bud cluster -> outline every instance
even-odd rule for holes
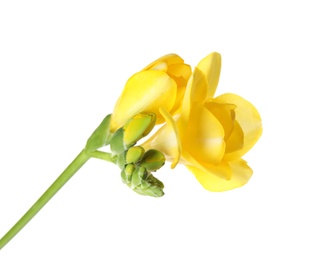
[[[112,153],[116,160],[116,164],[122,169],[121,173],[121,177],[124,183],[134,191],[142,195],[146,195],[155,197],[159,197],[164,195],[163,189],[164,187],[163,183],[153,176],[151,173],[157,170],[163,166],[165,162],[165,158],[163,154],[157,150],[152,149],[145,151],[143,147],[135,145],[139,140],[150,133],[154,126],[156,121],[156,116],[153,114],[146,113],[142,114],[139,114],[130,119],[124,126],[116,131],[111,138],[110,142],[110,146]]]
[[[126,154],[126,163],[122,169],[121,174],[122,179],[125,184],[136,192],[142,195],[147,195],[155,197],[159,197],[164,195],[163,189],[164,187],[163,183],[153,176],[151,172],[157,170],[163,166],[165,162],[165,158],[163,154],[156,150],[151,149],[146,152],[141,146],[130,147]]]

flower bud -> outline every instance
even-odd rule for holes
[[[124,136],[124,130],[121,128],[116,131],[111,139],[110,144],[110,148],[113,154],[119,154],[123,153],[126,149],[126,147],[124,145],[124,140],[123,142]]]
[[[141,185],[141,180],[145,178],[146,178],[147,173],[145,168],[143,167],[136,167],[132,175],[131,182],[131,189],[133,189]]]
[[[148,174],[146,180],[147,181],[153,186],[157,186],[163,189],[164,188],[164,184],[159,180],[152,175],[153,174]]]
[[[147,189],[142,190],[145,196],[146,195],[154,197],[160,197],[164,195],[164,193],[162,189],[163,188],[161,188],[157,186],[151,186]]]
[[[130,164],[126,165],[123,169],[121,173],[121,176],[124,183],[129,184],[131,181],[132,175],[135,169],[135,166],[133,164]]]
[[[122,169],[127,165],[126,160],[126,153],[124,152],[117,155],[116,165],[121,169]]]
[[[133,117],[124,125],[123,130],[124,128],[124,133],[123,140],[126,147],[128,148],[132,146],[139,140],[143,137],[147,135],[152,130],[154,126],[156,121],[156,117],[154,114],[150,113],[142,113]]]
[[[134,165],[134,170],[131,175],[131,179],[130,183],[126,181],[124,181],[130,188],[139,194],[144,195],[156,197],[159,197],[164,195],[163,189],[164,187],[163,183],[157,179],[151,174],[143,167],[135,167]],[[126,177],[126,173],[125,172],[123,176],[123,181]],[[131,172],[132,170],[133,169],[131,165]],[[127,165],[126,169],[129,166]]]
[[[153,176],[153,175],[149,173],[145,176],[147,177],[143,180],[141,180],[141,185],[135,187],[133,190],[139,194],[144,195],[155,197],[160,197],[164,195],[163,189],[164,187],[163,183]]]
[[[141,168],[142,167],[144,167],[148,170],[146,171],[155,171],[161,168],[164,164],[166,159],[164,155],[159,151],[154,149],[149,149],[144,155],[140,163]]]
[[[126,162],[128,163],[132,163],[136,164],[137,162],[141,160],[144,155],[145,151],[144,148],[143,148],[139,146],[134,146],[136,147],[132,147],[127,151],[126,158]]]

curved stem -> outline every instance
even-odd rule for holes
[[[64,185],[88,160],[91,156],[83,149],[79,154],[54,182],[43,194],[35,203],[21,218],[0,240],[0,250],[21,230],[40,210]]]

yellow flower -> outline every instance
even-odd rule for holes
[[[114,132],[125,124],[127,120],[138,114],[143,112],[148,113],[154,113],[157,118],[156,124],[163,123],[164,119],[159,112],[159,108],[162,107],[172,115],[176,113],[181,104],[185,91],[188,80],[191,74],[191,69],[189,65],[185,64],[182,58],[175,54],[170,54],[160,58],[149,65],[139,72],[133,75],[127,82],[121,95],[117,101],[111,118],[110,131]]]
[[[232,94],[225,94],[215,97],[214,94],[218,84],[221,67],[221,56],[217,53],[212,53],[203,59],[194,70],[192,75],[189,80],[179,114],[173,119],[171,115],[167,112],[165,108],[160,109],[162,115],[166,119],[167,123],[162,127],[148,140],[142,146],[146,149],[152,147],[164,153],[167,159],[173,162],[172,169],[178,163],[184,164],[196,177],[203,187],[212,191],[220,191],[229,190],[244,185],[248,181],[252,174],[252,170],[241,157],[248,151],[249,151],[259,138],[262,132],[261,118],[255,107],[250,103],[239,96]]]

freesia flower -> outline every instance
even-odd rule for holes
[[[158,108],[162,107],[172,115],[176,113],[181,104],[185,91],[188,80],[191,74],[191,69],[189,65],[185,64],[182,58],[175,54],[169,54],[156,60],[150,64],[141,71],[133,75],[127,82],[120,97],[116,103],[111,119],[110,128],[111,132],[115,132],[119,128],[125,124],[127,120],[142,112],[150,113],[154,113],[157,119],[156,124],[163,123],[164,119],[160,113]]]
[[[218,84],[221,67],[221,56],[217,53],[212,53],[203,59],[194,70],[188,84],[179,114],[174,118],[164,107],[159,110],[168,123],[162,127],[147,141],[142,146],[146,149],[152,147],[164,153],[167,159],[173,162],[172,167],[179,163],[183,164],[193,173],[204,188],[213,191],[223,191],[232,189],[243,185],[248,182],[252,174],[252,170],[241,157],[252,148],[259,138],[262,132],[261,118],[255,107],[249,102],[237,95],[233,94],[225,94],[215,97],[214,94]]]
[[[116,103],[113,113],[106,116],[88,139],[85,146],[69,165],[34,204],[0,240],[0,250],[23,228],[89,159],[96,158],[116,164],[119,168],[122,181],[131,189],[139,194],[156,197],[164,196],[164,184],[152,174],[164,165],[166,159],[172,162],[172,169],[179,163],[184,164],[197,178],[206,189],[214,191],[228,190],[244,185],[252,175],[252,171],[247,164],[241,157],[256,143],[261,134],[261,120],[258,112],[252,104],[237,95],[229,94],[213,97],[218,84],[221,66],[221,56],[217,53],[212,53],[202,60],[194,70],[193,75],[190,68],[177,54],[170,54],[162,57],[132,76],[127,82],[121,95]],[[141,145],[136,143],[148,135],[156,124],[160,124],[166,122],[153,136]],[[98,150],[109,145],[110,152]]]

